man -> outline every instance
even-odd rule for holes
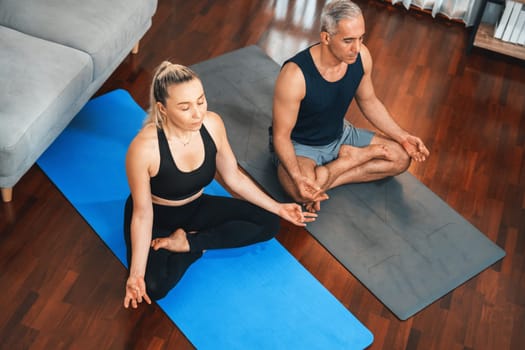
[[[402,173],[409,167],[411,159],[423,162],[430,153],[419,138],[410,134],[398,125],[375,94],[371,78],[372,60],[370,53],[363,43],[365,24],[361,9],[349,0],[337,0],[325,5],[321,17],[320,42],[299,53],[284,64],[275,84],[272,126],[270,130],[270,145],[276,156],[278,177],[283,187],[297,202],[305,204],[309,211],[320,211],[320,202],[328,198],[326,191],[337,186],[349,183],[371,181]],[[382,134],[355,128],[343,119],[354,96],[362,113]]]

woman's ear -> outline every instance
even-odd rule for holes
[[[167,113],[166,108],[161,102],[156,102],[157,107],[159,111],[162,115],[166,116]]]

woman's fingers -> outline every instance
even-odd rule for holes
[[[303,212],[303,217],[305,222],[311,222],[315,221],[318,216],[319,215],[313,212]]]
[[[150,304],[152,303],[150,298],[149,297],[145,292],[143,296],[143,297],[145,301],[149,304]]]

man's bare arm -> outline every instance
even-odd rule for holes
[[[355,97],[359,107],[366,118],[377,128],[386,135],[399,142],[403,140],[408,133],[399,126],[394,120],[386,108],[376,95],[375,92],[371,77],[373,66],[371,55],[365,45],[362,45],[361,54],[364,70],[364,74]]]
[[[293,63],[288,63],[282,69],[277,79],[274,90],[273,109],[273,120],[272,124],[274,149],[283,167],[292,179],[299,177],[301,174],[293,146],[291,140],[291,133],[296,123],[300,104],[305,94],[305,82],[302,73],[297,65]]]
[[[365,73],[362,79],[356,94],[356,101],[364,116],[378,129],[383,133],[397,142],[402,145],[411,157],[418,161],[424,161],[429,154],[429,151],[421,140],[417,137],[412,135],[400,127],[377,96],[376,96],[372,81],[372,74],[373,64],[371,56],[365,45],[362,45],[361,52],[361,56]]]
[[[283,168],[294,184],[300,196],[302,201],[310,201],[317,200],[321,196],[320,189],[313,178],[309,178],[303,174],[299,165],[291,139],[291,133],[297,121],[300,104],[306,93],[306,89],[304,77],[299,67],[294,63],[287,63],[282,69],[277,79],[275,86],[273,108],[273,120],[272,124],[273,132],[273,141],[275,152]]]

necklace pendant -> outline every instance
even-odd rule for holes
[[[180,140],[183,145],[183,147],[185,147],[191,142],[193,134],[190,134],[190,135],[189,139],[185,142],[181,140]]]

